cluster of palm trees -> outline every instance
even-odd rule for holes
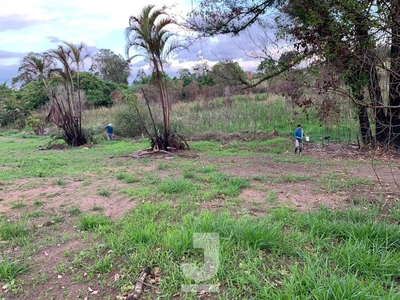
[[[47,120],[60,128],[62,137],[68,145],[75,146],[79,146],[87,143],[88,136],[82,126],[83,94],[80,88],[80,84],[79,73],[84,61],[89,56],[83,43],[76,45],[75,44],[65,42],[54,49],[41,54],[37,54],[31,53],[24,58],[19,69],[19,75],[18,80],[27,83],[33,80],[41,81],[50,100],[50,108]],[[77,87],[75,90],[74,78],[76,77]]]
[[[155,5],[146,5],[138,16],[131,16],[129,19],[129,26],[125,29],[126,45],[126,53],[130,60],[139,56],[143,57],[149,62],[153,69],[152,76],[158,86],[160,95],[163,114],[163,135],[159,134],[154,126],[154,134],[151,138],[152,149],[160,149],[167,150],[171,147],[184,148],[185,143],[178,140],[179,134],[171,134],[169,120],[170,102],[166,88],[163,81],[164,73],[164,66],[169,56],[175,50],[181,47],[181,43],[173,37],[175,36],[169,29],[170,26],[176,24],[174,20],[168,16],[163,9],[155,9]],[[128,55],[131,48],[136,49],[136,54],[132,56]],[[146,95],[143,96],[146,100]]]
[[[54,49],[42,54],[32,53],[25,57],[19,69],[18,80],[27,83],[32,80],[41,81],[50,100],[50,109],[47,119],[61,129],[63,139],[70,146],[80,146],[87,142],[88,137],[82,126],[82,115],[84,95],[80,88],[80,80],[79,75],[85,59],[89,57],[84,44],[74,44],[65,42]],[[159,134],[157,128],[151,137],[152,147],[167,150],[174,141],[170,140],[179,135],[170,133],[169,115],[170,103],[166,88],[163,82],[164,72],[164,67],[170,54],[181,45],[174,37],[173,33],[169,30],[169,26],[175,24],[174,20],[168,16],[163,9],[156,9],[154,5],[147,5],[142,10],[140,14],[129,18],[129,26],[125,29],[126,43],[126,53],[130,60],[134,59],[139,56],[143,57],[149,62],[153,69],[152,75],[160,94],[163,116],[163,135]],[[134,55],[129,56],[129,52],[132,48],[136,51]]]

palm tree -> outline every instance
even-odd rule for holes
[[[86,51],[85,45],[82,43],[75,45],[71,43],[65,42],[63,43],[68,46],[70,50],[69,52],[69,56],[71,60],[71,64],[75,64],[76,66],[77,81],[78,97],[78,102],[79,108],[78,113],[79,113],[78,117],[80,121],[82,118],[82,104],[80,88],[80,65],[84,66],[84,60],[90,56],[90,54],[86,52],[87,53],[83,53],[84,49]],[[80,126],[80,131],[81,129],[81,122],[79,122]]]
[[[46,81],[48,77],[50,69],[54,67],[54,63],[51,57],[47,55],[39,53],[35,53],[31,52],[26,56],[24,57],[18,70],[19,75],[12,80],[12,85],[18,82],[22,82],[22,85],[26,84],[33,80],[42,81],[46,85]]]
[[[153,68],[153,72],[159,89],[162,105],[164,129],[164,137],[161,142],[156,144],[161,148],[166,150],[169,145],[168,140],[170,135],[169,120],[169,113],[170,105],[165,86],[162,80],[164,73],[164,66],[170,54],[181,45],[171,38],[175,35],[166,28],[176,22],[168,16],[163,9],[155,9],[155,5],[147,5],[142,10],[139,16],[131,16],[129,19],[129,27],[125,28],[126,44],[126,53],[130,60],[136,57],[141,56],[148,60]],[[129,50],[132,48],[138,52],[133,56],[129,56]]]
[[[88,141],[85,133],[82,129],[81,120],[82,122],[82,106],[80,94],[80,88],[79,71],[83,61],[88,55],[82,55],[84,47],[83,44],[75,45],[65,42],[64,45],[59,45],[57,49],[51,50],[48,54],[60,63],[60,67],[51,70],[51,74],[56,74],[56,77],[61,84],[65,88],[66,95],[58,95],[54,88],[51,92],[51,96],[52,104],[48,118],[61,127],[63,134],[63,138],[69,145],[78,146],[85,144]],[[77,74],[78,84],[78,105],[75,100],[75,89],[72,75]],[[76,65],[76,69],[74,69],[74,64]]]

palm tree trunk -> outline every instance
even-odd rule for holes
[[[170,134],[169,129],[169,106],[168,99],[164,85],[162,81],[161,70],[160,71],[161,67],[160,68],[159,64],[155,58],[153,59],[154,67],[156,72],[156,76],[160,92],[163,113],[164,133],[164,145],[162,145],[162,147],[165,151],[169,145],[168,140]]]

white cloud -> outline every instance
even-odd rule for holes
[[[111,1],[71,0],[65,1],[43,0],[3,0],[0,12],[0,50],[9,53],[15,53],[15,57],[3,58],[1,62],[3,66],[8,65],[7,73],[10,73],[11,64],[17,69],[22,53],[37,52],[43,52],[54,48],[62,41],[77,43],[83,42],[92,49],[109,49],[116,53],[125,56],[125,42],[124,31],[128,24],[129,16],[138,14],[147,3],[144,0],[142,5],[136,1],[116,0]],[[190,51],[183,51],[173,58],[170,63],[170,70],[177,70],[185,68],[190,69],[200,61],[199,52],[204,59],[209,60],[211,65],[220,59],[226,57],[241,59],[241,65],[245,59],[231,37],[225,37],[214,38],[192,46]],[[158,7],[175,5],[177,14],[182,16],[191,9],[191,0],[154,0],[150,2]],[[185,34],[180,28],[176,33]],[[5,74],[0,74],[2,79]]]

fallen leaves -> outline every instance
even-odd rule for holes
[[[94,290],[90,287],[88,287],[88,291],[89,291],[91,295],[97,295],[99,292],[100,291]]]

